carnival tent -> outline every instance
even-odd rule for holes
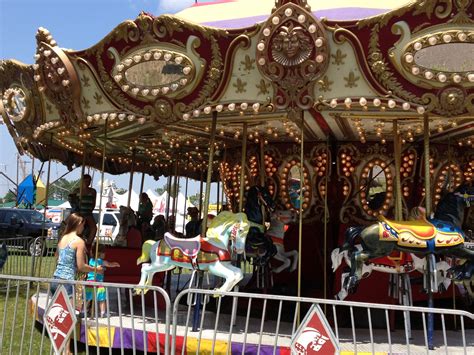
[[[18,204],[24,204],[30,206],[36,204],[36,205],[45,203],[46,191],[45,186],[39,178],[34,177],[34,175],[30,174],[20,183],[18,187],[18,191],[17,200]]]

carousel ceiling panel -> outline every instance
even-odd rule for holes
[[[260,100],[261,103],[265,102],[274,95],[274,91],[270,81],[264,78],[258,70],[256,60],[257,43],[256,38],[252,38],[249,47],[242,47],[237,50],[233,59],[232,75],[224,93],[220,99],[220,102],[230,102],[234,100],[238,100],[242,102],[256,101]]]
[[[474,36],[472,13],[473,5],[472,1],[437,1],[416,1],[404,7],[386,14],[360,20],[352,26],[347,26],[343,29],[336,29],[335,33],[336,39],[349,41],[354,48],[360,63],[367,63],[361,69],[374,88],[410,105],[420,107],[436,115],[447,116],[454,116],[474,113],[472,102],[474,98],[473,90],[474,78],[472,61]],[[464,54],[468,57],[464,60],[458,58]],[[460,55],[447,55],[455,52]]]
[[[251,26],[256,23],[265,21],[271,13],[272,8],[275,6],[275,0],[226,0],[222,1],[197,4],[184,10],[176,15],[185,20],[210,26],[222,28],[241,28]],[[351,20],[364,18],[380,14],[404,5],[410,1],[390,0],[381,1],[377,0],[367,0],[354,2],[353,0],[310,0],[300,2],[309,4],[314,15],[320,18],[325,17],[332,20]],[[283,3],[287,1],[277,1]]]
[[[347,42],[339,43],[335,42],[333,36],[328,36],[330,52],[330,64],[327,70],[322,77],[316,83],[314,93],[314,97],[329,101],[334,98],[358,97],[370,97],[377,96],[377,94],[365,77],[361,70],[355,53],[352,46]]]

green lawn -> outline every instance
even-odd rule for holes
[[[34,258],[25,254],[26,255],[9,255],[6,263],[3,268],[1,273],[7,275],[30,276],[38,277],[51,278],[53,274],[56,264],[56,258],[53,256],[38,257]]]

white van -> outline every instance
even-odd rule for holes
[[[120,226],[120,214],[119,210],[113,209],[102,211],[101,218],[101,226],[99,235],[100,237],[100,242],[104,244],[113,244],[113,243],[118,235]],[[99,229],[98,217],[99,219],[99,213],[98,209],[93,211],[93,216]]]

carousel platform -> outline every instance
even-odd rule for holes
[[[292,323],[288,322],[280,322],[279,329],[280,335],[276,338],[274,332],[277,325],[275,321],[266,321],[260,340],[261,319],[251,319],[248,325],[248,331],[245,335],[246,317],[237,316],[230,343],[228,334],[230,323],[230,315],[220,314],[217,331],[214,331],[215,323],[215,315],[207,310],[201,333],[191,331],[191,325],[186,329],[187,305],[180,305],[178,309],[178,321],[176,342],[175,346],[177,353],[211,353],[212,347],[215,354],[284,354],[290,354],[291,337],[280,334],[291,334]],[[132,317],[130,308],[123,305],[119,314],[116,300],[109,300],[111,307],[108,318],[94,318],[78,319],[76,334],[80,335],[78,341],[92,347],[133,349],[150,352],[164,351],[165,337],[165,312],[158,309],[158,323],[154,309],[146,306],[144,318],[140,306],[134,306],[136,314]],[[370,354],[374,352],[379,355],[389,354],[407,354],[405,334],[403,329],[391,332],[391,348],[388,342],[386,329],[374,329],[374,347],[371,347],[369,329],[356,329],[357,347],[355,352],[352,329],[347,328],[339,329],[339,343],[342,355],[356,354]],[[430,354],[464,354],[461,332],[448,330],[446,334],[448,348],[444,348],[443,331],[436,331],[434,336],[435,348]],[[36,316],[37,321],[42,324],[47,297],[45,292],[31,298],[30,308],[33,313],[38,305]],[[413,337],[410,341],[410,353],[415,354],[426,353],[423,330],[413,330]],[[466,329],[467,353],[474,354],[474,329]]]

